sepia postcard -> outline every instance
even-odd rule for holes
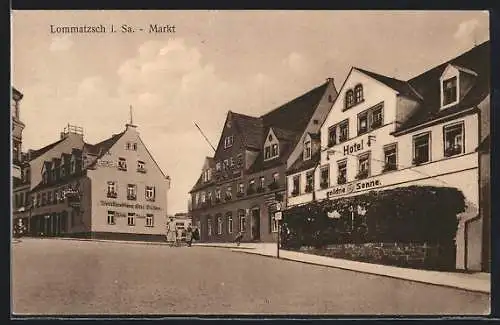
[[[326,315],[331,316],[489,315],[491,290],[490,97],[490,32],[488,11],[405,11],[169,10],[124,11],[114,10],[60,11],[12,10],[11,17],[12,38],[11,153],[11,317],[170,316]]]

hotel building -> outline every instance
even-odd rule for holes
[[[268,242],[277,240],[277,222],[274,218],[274,202],[284,201],[285,183],[286,179],[285,172],[288,165],[302,153],[297,149],[297,145],[308,132],[317,132],[337,95],[333,80],[329,78],[325,83],[260,117],[254,117],[229,111],[222,132],[214,157],[206,157],[200,177],[190,192],[191,197],[190,210],[194,226],[200,229],[201,241],[233,241],[237,232],[242,231],[244,241],[259,241]]]
[[[304,139],[303,160],[288,170],[288,207],[316,200],[334,200],[367,192],[414,185],[427,185],[457,188],[465,195],[467,210],[458,216],[459,223],[456,238],[456,268],[478,271],[488,269],[482,256],[486,248],[482,235],[490,230],[485,227],[486,212],[480,215],[481,204],[490,196],[488,185],[483,185],[485,189],[480,202],[480,156],[478,152],[480,137],[480,107],[489,112],[490,49],[486,42],[455,58],[429,70],[407,81],[398,80],[358,68],[352,68],[339,91],[339,95],[320,130],[320,145],[313,137]],[[482,165],[487,164],[489,156],[485,157]],[[481,177],[489,179],[489,174]]]
[[[161,170],[141,139],[135,125],[129,123],[124,131],[96,144],[89,144],[83,140],[83,129],[69,125],[60,136],[60,140],[38,150],[29,151],[23,169],[23,183],[28,188],[23,198],[16,201],[25,209],[16,217],[23,218],[32,236],[59,236],[120,239],[163,240],[165,231],[167,208],[167,196],[170,180]]]

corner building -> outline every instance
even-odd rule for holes
[[[333,80],[328,79],[325,83],[260,117],[254,117],[229,111],[222,132],[214,157],[206,157],[200,177],[190,192],[191,198],[191,215],[195,226],[199,227],[202,242],[222,242],[233,241],[238,230],[243,233],[243,241],[271,242],[277,240],[277,222],[274,218],[274,208],[276,201],[285,201],[286,173],[287,165],[301,153],[295,148],[310,128],[317,129],[327,113],[337,95]]]
[[[29,222],[30,233],[34,236],[60,236],[134,240],[164,240],[167,206],[167,193],[170,182],[169,177],[164,175],[140,137],[135,125],[127,124],[124,131],[96,144],[86,143],[83,139],[83,129],[69,125],[61,135],[60,140],[43,148],[28,153],[29,162],[25,167],[24,175],[31,175],[26,181],[32,185],[25,208]]]
[[[304,170],[289,170],[288,206],[310,202],[313,198],[311,194],[305,192],[299,182],[293,180],[303,178],[305,173],[314,171],[314,200],[334,200],[367,192],[414,185],[426,185],[457,188],[465,195],[467,210],[457,217],[459,222],[456,238],[456,268],[477,271],[485,270],[483,234],[483,218],[479,212],[479,156],[478,152],[480,123],[479,118],[479,106],[489,106],[489,85],[490,71],[489,42],[486,42],[455,58],[406,81],[399,80],[358,68],[352,68],[340,90],[339,95],[321,128],[321,148],[317,167]]]

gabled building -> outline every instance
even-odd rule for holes
[[[162,240],[165,230],[167,207],[167,192],[169,188],[170,180],[161,170],[141,139],[135,125],[129,123],[124,131],[96,144],[89,144],[83,140],[83,129],[69,125],[61,134],[60,140],[38,150],[28,152],[28,160],[24,167],[24,180],[28,185],[24,197],[22,213],[17,214],[17,218],[23,218],[33,236],[59,236],[126,239]]]
[[[321,120],[326,114],[337,94],[333,80],[329,80],[323,84],[264,115],[255,117],[229,111],[222,132],[214,157],[206,157],[200,177],[190,192],[191,198],[191,213],[193,220],[193,224],[199,228],[202,241],[230,241],[234,239],[237,232],[242,231],[244,241],[273,241],[277,239],[277,222],[274,218],[273,207],[275,201],[285,201],[286,167],[300,154],[296,146],[310,129],[317,130]]]
[[[458,269],[477,270],[486,269],[482,260],[484,245],[482,235],[485,217],[480,215],[479,184],[480,175],[478,147],[480,140],[480,104],[489,112],[489,101],[485,104],[490,92],[490,48],[488,41],[465,53],[433,68],[407,81],[398,80],[359,68],[352,68],[339,91],[339,95],[321,128],[321,147],[318,167],[314,174],[315,200],[335,200],[365,192],[412,185],[426,185],[452,187],[459,189],[465,195],[467,210],[458,216],[459,226],[456,237],[456,265]],[[296,194],[296,186],[289,186],[289,195]],[[484,197],[489,197],[485,190]]]

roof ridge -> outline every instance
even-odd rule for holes
[[[465,56],[470,55],[470,52],[476,51],[481,48],[490,44],[490,40],[489,39],[478,45],[471,48],[465,52],[463,52],[438,64],[433,65],[428,69],[423,72],[408,79],[407,82],[411,82],[411,81],[420,77],[430,71],[439,67],[443,65],[449,64],[453,64],[452,61],[454,61]]]
[[[266,113],[261,115],[260,118],[264,118],[264,117],[269,115],[274,112],[279,110],[281,108],[297,100],[302,98],[311,93],[328,84],[331,81],[328,81],[324,82],[320,85],[313,88],[305,92],[298,96],[297,96],[290,100]]]

